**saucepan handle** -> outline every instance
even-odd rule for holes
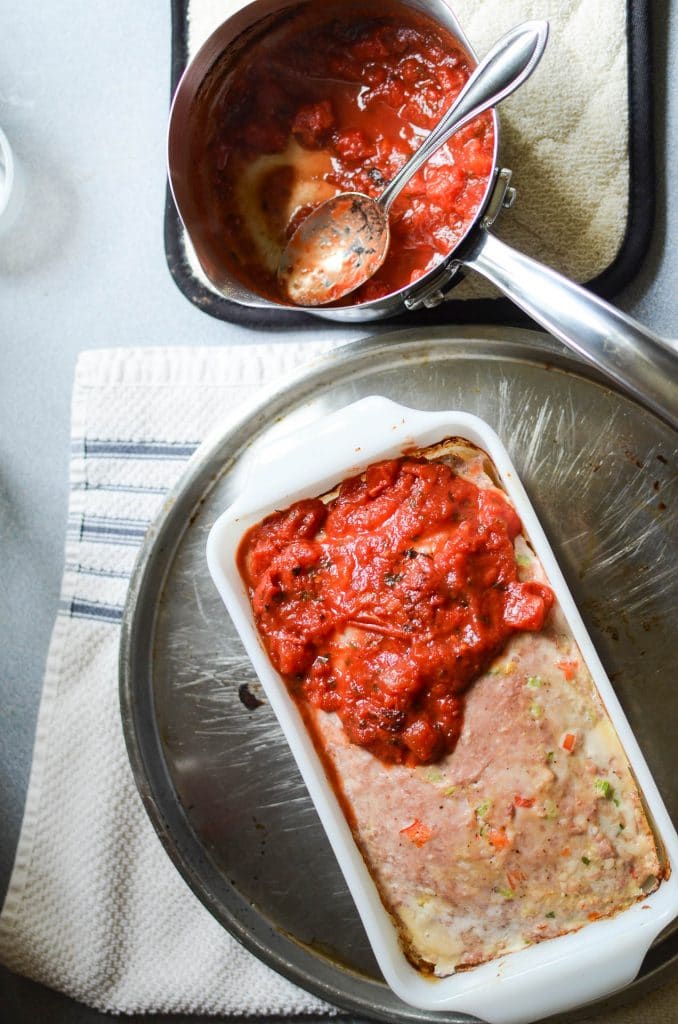
[[[470,251],[461,259],[464,264],[484,276],[549,332],[589,361],[678,430],[678,345],[660,337],[590,292],[556,272],[505,244],[485,229],[480,229]]]

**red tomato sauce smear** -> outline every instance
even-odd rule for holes
[[[271,515],[247,532],[238,551],[238,566],[249,593],[258,630],[272,662],[297,700],[337,714],[349,739],[386,762],[414,764],[435,761],[453,748],[462,728],[463,692],[492,662],[515,631],[540,631],[554,600],[552,590],[543,583],[519,582],[513,542],[522,529],[518,515],[499,489],[481,487],[455,473],[448,465],[413,456],[373,464],[364,474],[345,480],[331,500],[305,499]]]
[[[276,301],[286,301],[275,278],[279,257],[295,228],[314,207],[342,191],[360,191],[377,198],[460,92],[475,64],[450,33],[422,14],[390,0],[368,4],[330,3],[307,5],[284,14],[241,55],[218,83],[210,86],[193,117],[192,138],[201,248],[209,252],[213,274],[223,267],[257,293]],[[493,166],[494,140],[492,116],[487,112],[454,135],[410,181],[391,209],[391,250],[380,272],[343,302],[360,303],[380,298],[412,284],[446,257],[466,233],[486,195]]]

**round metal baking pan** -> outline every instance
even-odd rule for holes
[[[603,382],[598,375],[545,336],[527,330],[475,327],[384,334],[334,350],[225,424],[201,445],[147,536],[132,579],[123,621],[120,670],[123,726],[134,775],[148,813],[172,861],[211,913],[253,953],[286,977],[351,1014],[392,1022],[460,1023],[466,1016],[418,1011],[401,1003],[382,981],[358,917],[299,774],[206,569],[203,549],[212,523],[237,494],[255,446],[279,432],[311,425],[320,416],[368,394],[380,394],[419,409],[463,409],[487,419],[504,441],[536,509],[674,821],[678,821],[678,781],[674,768],[678,698],[675,691],[675,625],[678,610],[677,435],[653,415]],[[678,924],[656,942],[634,984],[622,994],[566,1019],[589,1016],[678,975]]]

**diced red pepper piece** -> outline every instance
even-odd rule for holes
[[[410,825],[400,830],[400,834],[404,835],[411,842],[418,847],[424,846],[431,838],[433,834],[432,830],[418,819],[415,819]]]
[[[564,673],[566,680],[572,680],[576,673],[578,666],[578,661],[574,660],[563,659],[557,663],[557,667]]]
[[[514,805],[517,807],[521,807],[530,808],[534,806],[535,802],[535,798],[525,798],[521,796],[517,795],[514,798]]]

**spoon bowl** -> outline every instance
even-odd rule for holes
[[[389,220],[379,203],[365,194],[357,192],[344,192],[323,203],[300,224],[284,251],[279,264],[278,277],[290,300],[297,305],[315,305],[336,301],[357,288],[373,275],[384,262],[390,242]]]
[[[294,305],[313,307],[338,301],[365,283],[382,265],[388,252],[390,238],[389,212],[393,202],[417,170],[456,132],[517,89],[532,73],[542,56],[548,36],[548,22],[530,21],[517,26],[500,39],[474,71],[464,87],[438,123],[377,199],[358,192],[344,192],[324,202],[308,215],[294,232],[281,256],[278,267],[278,282],[283,292]]]

